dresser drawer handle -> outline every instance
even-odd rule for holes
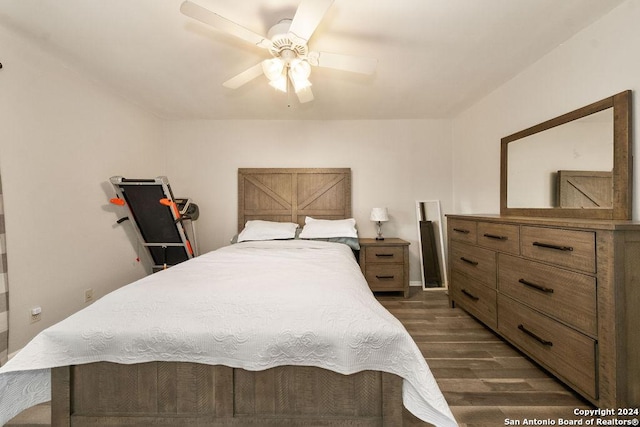
[[[545,287],[528,281],[524,279],[519,279],[519,281],[518,282],[524,285],[535,289],[546,293],[554,293],[554,289]]]
[[[469,234],[470,232],[470,230],[463,229],[457,228],[453,228],[453,231],[464,234]]]
[[[376,253],[375,256],[378,257],[393,257],[394,255],[395,254],[381,253]]]
[[[466,263],[470,264],[477,267],[478,263],[477,261],[474,261],[464,257],[460,257],[461,260]]]
[[[394,279],[395,276],[393,275],[385,275],[387,276],[376,275],[375,277],[378,279],[383,280],[388,279],[386,280],[393,279]]]
[[[563,251],[573,251],[573,247],[569,246],[564,246],[545,243],[539,242],[533,242],[533,246],[535,246],[552,249]]]
[[[550,347],[554,345],[551,341],[545,340],[536,334],[532,332],[525,328],[524,324],[519,324],[517,328],[526,334],[540,342],[542,344]]]
[[[474,301],[478,301],[480,298],[472,294],[468,291],[466,289],[462,289],[461,292],[468,297]]]
[[[503,236],[491,234],[490,234],[487,233],[482,236],[492,239],[505,241],[509,239],[508,238],[507,236]]]

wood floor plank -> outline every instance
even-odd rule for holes
[[[423,292],[413,289],[408,299],[378,295],[380,302],[403,323],[416,342],[430,367],[460,427],[490,427],[506,425],[505,420],[560,418],[569,419],[575,408],[590,407],[588,403],[475,319],[462,310],[449,308],[446,292]]]

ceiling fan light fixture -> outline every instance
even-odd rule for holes
[[[290,73],[291,81],[292,81],[295,92],[297,93],[312,86],[311,82],[307,79],[298,79],[294,78]]]
[[[285,66],[284,62],[277,58],[271,58],[273,59],[264,60],[262,63],[263,72],[267,77],[270,81],[276,80],[282,77]]]
[[[310,64],[308,62],[298,58],[296,58],[291,62],[289,70],[289,75],[294,87],[296,93],[311,86],[311,83],[308,78],[309,78],[311,70]]]
[[[287,91],[287,79],[285,75],[286,74],[280,74],[280,76],[274,79],[270,79],[269,85],[276,89],[277,90],[286,93]]]
[[[295,58],[297,59],[292,60],[290,66],[291,73],[293,78],[297,80],[308,79],[309,75],[310,77],[311,68],[310,64],[306,61],[299,58]]]
[[[349,55],[309,51],[307,43],[318,27],[322,19],[334,0],[299,0],[299,5],[292,19],[283,19],[270,29],[266,37],[197,4],[189,0],[184,0],[180,9],[183,14],[236,37],[244,41],[267,50],[273,57],[258,63],[223,83],[225,87],[235,89],[257,78],[261,73],[267,76],[271,86],[282,92],[287,92],[291,84],[294,88],[300,103],[310,102],[314,99],[309,79],[311,66],[315,66],[370,75],[374,74],[377,63],[375,59]]]

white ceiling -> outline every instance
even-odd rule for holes
[[[180,14],[181,0],[0,0],[0,25],[18,33],[135,103],[166,119],[200,118],[205,119],[400,119],[452,117],[486,95],[624,0],[336,0],[309,42],[310,50],[370,56],[378,59],[377,73],[371,76],[314,67],[310,78],[316,100],[305,105],[271,88],[263,75],[237,90],[221,87],[224,81],[268,57],[268,52]],[[262,35],[280,19],[293,17],[300,0],[193,0],[201,5]]]

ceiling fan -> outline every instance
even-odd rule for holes
[[[269,30],[267,36],[260,35],[218,14],[190,1],[186,0],[182,4],[180,9],[183,14],[269,51],[272,57],[264,60],[223,83],[226,88],[236,89],[263,74],[270,80],[270,85],[286,93],[292,85],[300,102],[305,103],[314,99],[309,78],[312,66],[324,67],[370,75],[375,73],[377,59],[341,54],[309,51],[307,43],[334,0],[302,0],[293,19],[283,19]]]

